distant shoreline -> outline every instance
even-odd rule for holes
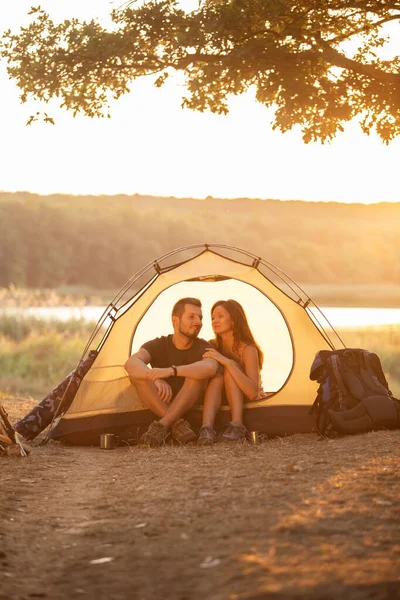
[[[301,284],[300,286],[307,294],[318,306],[345,307],[374,308],[400,308],[400,285],[390,284]]]
[[[97,199],[112,200],[153,201],[161,203],[174,202],[234,202],[238,203],[245,202],[261,203],[312,204],[355,206],[365,207],[374,206],[387,206],[400,205],[400,200],[394,200],[378,199],[370,202],[352,201],[347,201],[331,199],[326,200],[322,199],[278,198],[251,196],[214,196],[210,195],[204,196],[184,196],[158,195],[142,193],[112,193],[96,194],[61,192],[51,192],[43,194],[37,192],[20,189],[13,191],[0,189],[0,201],[23,197],[36,200],[65,201],[76,201]]]
[[[298,284],[317,306],[323,307],[400,308],[400,285],[390,284],[328,284],[302,283]],[[0,307],[69,306],[106,306],[120,290],[97,289],[83,286],[64,287],[51,289],[40,289],[16,288],[12,286],[8,288],[0,288]]]

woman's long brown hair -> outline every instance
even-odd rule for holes
[[[240,344],[243,343],[254,346],[258,350],[259,365],[260,369],[262,368],[264,356],[260,347],[256,342],[250,329],[244,309],[237,301],[230,299],[228,300],[221,300],[214,303],[211,310],[211,316],[216,307],[221,306],[227,310],[233,322],[233,339],[234,337],[233,352],[238,355],[238,349]],[[219,350],[222,351],[222,338],[218,334],[216,337],[216,342]]]

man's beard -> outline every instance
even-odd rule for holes
[[[197,338],[200,332],[200,329],[196,328],[195,330],[191,331],[184,331],[179,325],[179,333],[189,339],[193,340]]]

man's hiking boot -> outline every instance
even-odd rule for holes
[[[247,430],[244,425],[231,422],[229,422],[226,428],[223,433],[219,437],[219,441],[244,441],[248,440],[249,435]]]
[[[185,419],[181,418],[172,426],[171,431],[173,438],[180,444],[185,445],[194,442],[196,442],[197,438],[196,434],[194,432],[191,428],[189,424]]]
[[[203,425],[200,429],[199,434],[197,441],[198,446],[199,445],[206,446],[214,444],[217,440],[217,436],[215,431],[211,426],[207,425]]]
[[[169,429],[157,421],[153,421],[150,425],[148,429],[140,438],[139,443],[141,446],[152,447],[158,447],[164,444],[166,439],[169,434]]]

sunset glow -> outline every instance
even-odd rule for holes
[[[77,194],[141,194],[183,197],[241,197],[358,202],[400,201],[400,195],[397,177],[400,141],[396,140],[386,147],[376,136],[364,136],[357,123],[350,123],[331,144],[303,144],[298,127],[286,134],[270,129],[271,112],[255,101],[251,92],[246,95],[232,98],[229,116],[193,112],[181,108],[181,100],[184,90],[179,76],[159,90],[155,88],[150,77],[136,82],[131,86],[132,93],[111,104],[112,119],[97,119],[75,117],[54,105],[39,107],[34,103],[19,105],[17,86],[9,80],[3,63],[0,70],[2,108],[0,123],[3,143],[0,152],[0,189],[6,191],[24,190],[42,194],[62,193]],[[108,11],[117,5],[106,0],[80,2],[63,0],[56,3],[48,0],[40,4],[56,19],[71,17],[107,19]],[[28,22],[27,14],[32,0],[21,0],[17,5],[0,6],[1,29],[16,29]],[[39,123],[26,126],[29,115],[43,109],[55,118],[56,126]]]

